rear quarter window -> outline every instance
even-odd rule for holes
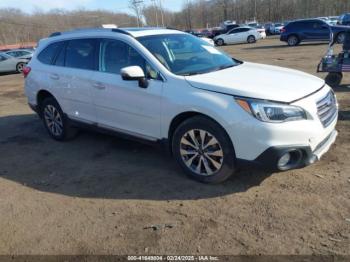
[[[63,47],[63,43],[61,42],[57,42],[55,43],[49,44],[43,51],[42,50],[38,56],[38,60],[43,63],[46,64],[51,65],[53,62],[58,51]]]

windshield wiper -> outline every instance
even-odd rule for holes
[[[181,75],[185,76],[191,76],[200,74],[204,74],[213,72],[218,71],[229,68],[236,66],[237,65],[223,65],[225,66],[216,67],[212,69],[206,71],[196,72],[192,72],[184,74]]]

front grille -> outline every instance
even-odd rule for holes
[[[319,101],[317,103],[317,110],[319,118],[322,123],[324,127],[328,127],[333,121],[337,116],[338,114],[337,102],[334,94],[331,90],[326,96]]]

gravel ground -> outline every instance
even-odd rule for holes
[[[114,137],[83,131],[75,140],[65,143],[58,143],[49,138],[37,116],[28,108],[23,92],[23,78],[19,74],[0,75],[0,254],[204,254],[219,255],[242,254],[335,254],[350,255],[350,78],[350,74],[343,79],[344,85],[336,89],[341,109],[338,126],[339,136],[337,142],[321,161],[307,168],[280,173],[272,173],[260,170],[244,169],[224,184],[211,186],[200,184],[189,179],[181,172],[173,160],[159,149]],[[228,46],[223,48],[239,59],[293,68],[315,74],[317,64],[328,46],[324,44],[305,44],[291,49],[276,39],[267,39],[251,45]]]

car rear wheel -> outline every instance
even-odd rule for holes
[[[345,37],[346,37],[345,33],[340,33],[337,35],[336,42],[339,44],[343,44],[345,41]]]
[[[220,38],[220,39],[217,40],[216,43],[218,46],[223,46],[225,44],[224,40]]]
[[[332,72],[328,74],[325,80],[325,81],[328,85],[332,87],[336,87],[340,85],[341,82],[343,77],[342,73],[341,73]]]
[[[299,43],[299,38],[297,37],[298,36],[292,35],[288,37],[287,42],[289,46],[297,46]]]
[[[16,70],[18,73],[22,73],[23,71],[24,66],[25,68],[25,63],[21,62],[16,65]]]
[[[256,41],[256,40],[255,36],[251,35],[249,37],[248,35],[247,42],[250,43],[255,43]]]
[[[69,120],[65,116],[61,108],[57,102],[53,97],[45,98],[40,106],[41,114],[44,125],[50,136],[56,140],[61,141],[67,140],[72,138],[76,135],[78,130],[70,126]]]
[[[185,121],[177,128],[174,134],[172,144],[172,148],[174,156],[181,167],[190,177],[198,181],[206,183],[219,183],[228,179],[235,171],[235,153],[230,139],[225,131],[222,127],[212,120],[203,116],[196,116]]]

